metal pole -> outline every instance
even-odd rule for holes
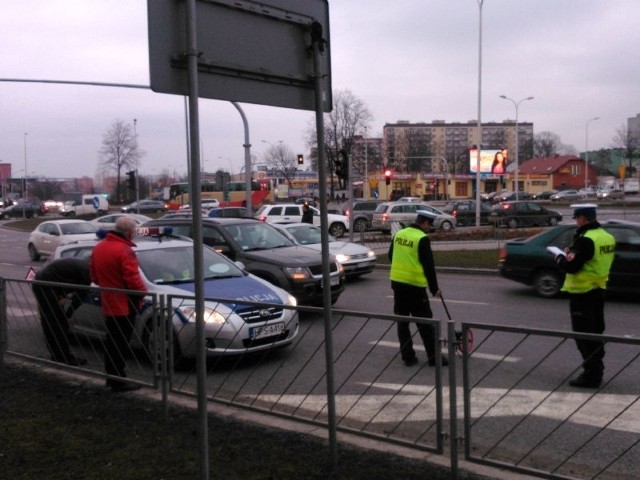
[[[27,137],[28,133],[26,131],[23,136],[24,142],[24,180],[22,196],[23,196],[22,214],[23,220],[26,216],[26,206],[23,201],[26,201],[27,185]]]
[[[519,190],[519,139],[518,118],[519,106],[523,101],[532,100],[535,98],[533,97],[528,97],[521,99],[517,102],[511,98],[504,95],[500,95],[500,98],[505,99],[513,103],[515,110],[515,176],[514,174],[515,186],[514,188],[515,192],[515,199],[518,200]]]
[[[477,148],[476,171],[476,227],[480,226],[481,215],[480,206],[480,164],[482,144],[481,104],[482,80],[482,8],[484,0],[477,0],[479,11],[479,26],[478,49],[478,78],[477,119],[478,141]]]
[[[239,112],[242,118],[244,129],[244,145],[243,143],[244,150],[245,172],[245,190],[246,194],[245,205],[250,216],[252,216],[252,180],[251,153],[250,149],[251,147],[248,122],[243,110],[237,102],[231,102]]]
[[[593,117],[586,122],[585,131],[585,165],[584,186],[585,190],[588,186],[588,153],[589,155],[588,146],[588,128],[591,121],[594,121],[599,119],[599,117]]]
[[[332,314],[330,280],[330,259],[328,245],[328,231],[326,173],[326,160],[324,130],[323,105],[322,73],[320,66],[320,57],[324,40],[323,36],[322,27],[319,23],[315,22],[312,26],[312,43],[314,66],[315,110],[318,152],[318,164],[321,230],[323,297],[323,314],[325,341],[325,352],[327,396],[328,430],[330,453],[330,459],[333,473],[337,471],[338,452],[337,447],[337,431],[334,377],[333,344],[331,318]]]
[[[138,160],[136,155],[135,164],[135,183],[136,197],[137,213],[140,214],[140,210],[139,187],[139,181]],[[137,137],[137,119],[135,118],[133,119],[134,133],[135,149],[137,155],[137,148],[138,144]]]
[[[188,70],[189,98],[191,161],[191,187],[192,217],[194,261],[196,328],[197,393],[199,442],[200,450],[199,454],[200,476],[201,480],[209,480],[208,405],[206,387],[206,363],[204,325],[204,287],[201,188],[199,139],[198,80],[198,54],[196,24],[196,0],[187,0],[187,46],[186,54]]]

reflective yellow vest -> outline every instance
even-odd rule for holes
[[[563,285],[562,290],[570,293],[584,293],[597,288],[605,289],[608,279],[610,269],[614,259],[614,254],[616,243],[614,237],[601,227],[596,229],[588,230],[584,235],[592,240],[594,244],[594,254],[592,258],[584,264],[583,268],[578,272],[574,274],[567,274]]]
[[[390,272],[390,280],[419,287],[427,287],[428,283],[425,275],[424,270],[419,258],[418,246],[421,239],[427,236],[425,232],[417,228],[408,227],[397,232],[393,240],[394,244],[393,247],[392,262]]]

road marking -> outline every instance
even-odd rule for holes
[[[472,359],[479,359],[490,360],[498,362],[512,363],[516,363],[522,360],[520,357],[504,356],[498,354],[478,353],[472,353]],[[398,349],[398,342],[384,341],[373,341],[368,344],[372,345],[384,347],[388,347]]]

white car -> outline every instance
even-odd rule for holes
[[[109,230],[113,229],[117,220],[122,217],[126,217],[131,218],[136,222],[137,226],[140,226],[148,221],[152,220],[152,218],[145,215],[132,213],[116,213],[112,214],[109,214],[92,220],[89,222],[98,228],[98,229]]]
[[[97,227],[84,220],[66,219],[64,220],[56,220],[46,221],[42,223],[31,232],[28,241],[28,251],[31,260],[37,261],[43,256],[49,256],[53,254],[58,247],[78,241],[96,239]]]
[[[303,204],[268,204],[262,206],[256,213],[254,218],[271,224],[282,223],[297,223],[302,221],[303,208]],[[342,237],[349,228],[349,219],[346,215],[332,214],[327,214],[329,229],[329,233],[337,238]],[[313,214],[313,225],[320,226],[320,212],[316,207],[308,206]]]
[[[329,235],[329,251],[343,267],[347,277],[356,277],[373,271],[375,267],[377,259],[376,254],[368,247],[355,243],[338,240]],[[282,231],[297,244],[319,251],[321,251],[321,228],[305,223],[292,223],[290,224],[274,224],[275,227]]]
[[[224,256],[205,246],[203,250],[205,342],[206,354],[210,357],[237,355],[287,346],[292,343],[299,330],[298,312],[290,307],[296,306],[296,299],[285,291],[243,270]],[[142,276],[149,292],[166,297],[174,294],[171,306],[174,335],[174,360],[177,364],[182,358],[194,358],[196,353],[196,336],[194,290],[194,267],[193,244],[190,240],[162,233],[171,230],[160,227],[143,227],[138,230],[147,236],[136,236],[134,249],[138,259]],[[80,308],[74,312],[73,332],[102,339],[105,335],[105,320],[100,308],[100,297],[97,292],[89,292],[88,297]],[[145,348],[150,353],[153,348],[153,317],[151,308],[143,308],[136,319],[130,346],[137,348]],[[54,258],[67,258],[71,257],[88,259],[97,241],[64,246],[55,252]],[[229,302],[207,301],[214,298],[229,299]],[[255,306],[242,302],[254,302]]]

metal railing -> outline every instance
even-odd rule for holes
[[[335,368],[334,395],[336,419],[328,419],[324,329],[321,308],[297,307],[299,331],[290,345],[241,355],[211,357],[207,363],[207,398],[211,401],[328,428],[333,424],[340,431],[450,457],[451,478],[458,478],[458,451],[463,449],[465,465],[478,464],[549,478],[637,478],[635,467],[640,463],[639,339],[462,322],[462,331],[456,331],[454,320],[447,322],[447,331],[441,332],[439,319],[419,319],[333,309],[331,325],[333,351],[329,354]],[[154,297],[144,314],[152,320],[142,335],[138,334],[126,355],[128,378],[152,388],[162,388],[165,403],[168,393],[195,396],[197,392],[196,363],[187,359],[174,366],[174,336],[182,333],[173,313],[175,306],[189,296]],[[72,366],[50,362],[40,325],[36,301],[32,293],[32,282],[0,279],[0,369],[4,354],[104,378],[104,340],[75,332],[72,350],[88,359],[87,366]],[[449,347],[449,368],[428,366],[419,335],[413,338],[421,363],[406,368],[399,356],[396,322],[409,322],[433,325],[438,348]],[[597,390],[576,389],[566,384],[581,368],[581,359],[573,342],[576,338],[597,339],[606,343],[606,378]],[[230,302],[224,299],[206,299],[210,304]]]

